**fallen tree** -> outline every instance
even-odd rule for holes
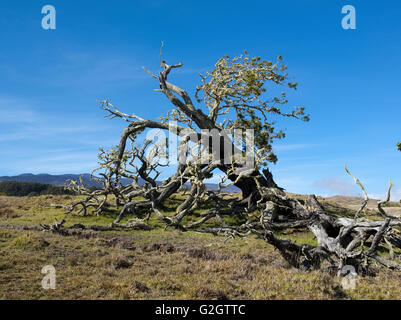
[[[336,217],[327,213],[314,195],[310,195],[303,204],[294,199],[287,199],[287,203],[293,203],[291,207],[284,208],[282,201],[259,201],[263,206],[259,222],[248,222],[236,227],[206,228],[202,231],[233,237],[237,236],[244,237],[250,234],[255,234],[279,250],[284,259],[295,267],[305,269],[320,269],[323,262],[329,262],[327,268],[336,268],[341,275],[344,266],[351,265],[362,274],[367,273],[370,261],[375,261],[384,266],[392,269],[401,270],[401,264],[395,261],[400,260],[395,254],[393,248],[401,248],[400,232],[396,227],[401,225],[401,220],[397,217],[387,215],[383,207],[390,199],[392,185],[390,180],[386,198],[377,202],[377,212],[384,220],[376,220],[358,217],[365,207],[369,199],[367,194],[360,181],[356,178],[345,168],[347,172],[361,188],[365,196],[360,208],[356,212],[353,218]],[[317,246],[306,244],[298,244],[288,239],[281,239],[274,235],[274,231],[307,227],[317,240]],[[381,247],[387,247],[390,254],[390,260],[377,252]],[[292,213],[291,217],[288,212]]]
[[[114,222],[114,227],[118,225],[127,213],[139,215],[144,214],[144,222],[154,214],[164,222],[165,226],[236,237],[245,237],[253,233],[279,250],[283,257],[293,266],[307,269],[321,268],[322,262],[327,262],[341,273],[343,266],[350,264],[361,270],[367,268],[369,261],[374,260],[389,268],[401,269],[400,265],[377,254],[379,246],[386,245],[393,254],[393,246],[400,247],[401,241],[397,236],[396,227],[401,223],[397,218],[388,216],[381,206],[390,199],[391,182],[388,190],[387,199],[378,203],[378,211],[385,220],[373,221],[359,218],[367,203],[368,197],[361,183],[346,169],[363,191],[365,199],[353,218],[337,218],[327,213],[314,195],[310,196],[304,203],[287,195],[274,181],[266,163],[278,160],[272,150],[273,140],[284,138],[284,132],[276,130],[274,121],[269,119],[282,117],[308,120],[303,107],[294,109],[290,112],[283,111],[287,101],[285,92],[265,100],[266,82],[295,90],[297,83],[289,81],[280,56],[276,63],[255,57],[251,58],[246,54],[231,59],[226,55],[216,63],[215,68],[202,77],[202,83],[196,90],[197,103],[203,102],[208,114],[195,106],[187,92],[167,80],[173,69],[181,68],[183,64],[168,65],[160,56],[162,70],[157,76],[145,69],[159,83],[157,91],[162,93],[175,108],[158,121],[144,119],[136,115],[123,113],[107,100],[101,102],[101,106],[109,118],[120,118],[129,123],[122,133],[119,145],[108,151],[101,149],[99,156],[99,167],[92,172],[92,177],[104,185],[101,189],[93,191],[76,181],[71,181],[68,188],[86,197],[66,207],[68,213],[78,208],[85,215],[88,208],[94,208],[95,213],[110,212],[122,206]],[[297,244],[292,241],[276,237],[274,231],[295,228],[308,229],[317,238],[318,246]],[[177,147],[176,159],[168,159],[169,143],[160,135],[147,136],[141,144],[137,138],[144,132],[153,128],[180,137]],[[166,216],[160,209],[168,198],[185,186],[189,187],[181,204],[176,207],[175,214]],[[223,174],[218,190],[214,191],[206,189],[205,181],[219,169]],[[199,220],[186,223],[184,218],[208,203],[214,204]],[[177,160],[175,173],[160,183],[158,179],[163,168],[171,164],[170,160]],[[229,185],[234,185],[242,191],[242,198],[224,196],[223,189]],[[246,222],[239,225],[229,225],[223,220],[224,215],[237,216]],[[201,228],[209,219],[217,219],[221,226]],[[235,134],[239,128],[257,132],[257,135]],[[121,185],[121,177],[132,179],[132,184]],[[365,248],[370,239],[370,246]]]
[[[304,114],[304,107],[297,107],[289,112],[284,112],[284,107],[288,102],[284,91],[276,96],[265,98],[266,84],[271,83],[284,88],[296,89],[298,83],[289,81],[285,66],[280,55],[275,63],[256,57],[252,58],[246,53],[232,59],[225,55],[216,63],[215,69],[201,76],[202,84],[196,90],[197,103],[203,102],[208,114],[195,106],[187,92],[176,85],[166,81],[173,69],[182,68],[183,64],[169,65],[160,58],[162,70],[157,76],[146,70],[154,78],[158,81],[159,91],[170,101],[174,108],[158,121],[143,119],[136,115],[129,115],[121,112],[107,100],[101,102],[101,108],[107,112],[110,118],[118,117],[130,123],[122,133],[118,147],[107,152],[101,149],[99,156],[100,167],[91,172],[93,178],[104,185],[100,190],[92,191],[73,180],[67,188],[87,198],[65,207],[69,213],[78,208],[84,215],[91,206],[97,214],[122,204],[123,208],[115,222],[118,223],[127,212],[133,213],[142,210],[150,210],[170,225],[180,226],[182,219],[204,202],[212,198],[220,203],[219,192],[212,194],[205,191],[204,180],[210,178],[215,170],[221,170],[225,174],[220,185],[224,189],[223,183],[228,181],[242,191],[242,200],[232,204],[230,208],[236,212],[251,211],[256,207],[258,201],[269,193],[273,196],[283,194],[282,189],[277,186],[267,166],[267,162],[276,162],[277,158],[272,150],[272,142],[285,136],[284,132],[275,129],[275,121],[269,120],[268,116],[275,117],[298,118],[306,121],[310,118]],[[178,162],[176,173],[161,184],[156,180],[160,173],[158,169],[166,155],[163,144],[154,140],[148,140],[140,147],[134,145],[138,135],[148,129],[158,129],[180,137],[177,154]],[[185,202],[177,208],[174,218],[164,217],[157,208],[168,198],[188,182],[192,187]],[[120,177],[131,178],[134,182],[128,186],[121,186]],[[235,132],[239,128],[249,130],[252,135]],[[114,196],[115,204],[108,202],[109,196]],[[143,201],[134,200],[139,195],[147,199]],[[93,174],[100,171],[101,178],[96,178]],[[138,178],[144,181],[144,185],[138,185]],[[127,151],[127,146],[131,141],[131,150]],[[262,195],[259,186],[264,188]],[[247,149],[243,150],[245,144]]]

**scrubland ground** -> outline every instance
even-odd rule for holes
[[[401,273],[373,266],[374,276],[357,277],[355,289],[345,290],[340,283],[342,279],[323,271],[304,272],[290,267],[274,248],[256,237],[229,239],[190,231],[184,232],[173,229],[163,230],[163,225],[153,216],[150,221],[153,230],[126,230],[88,233],[83,235],[65,236],[47,231],[25,230],[19,226],[35,226],[52,223],[56,220],[65,219],[67,226],[77,223],[88,225],[109,225],[116,215],[110,214],[81,216],[72,214],[65,214],[65,210],[52,208],[49,204],[60,203],[66,204],[76,200],[73,196],[8,197],[0,196],[0,299],[397,299],[401,298]],[[351,215],[352,209],[342,197],[342,201],[326,199],[321,201],[329,213],[339,215]],[[55,290],[46,290],[42,288],[41,282],[44,275],[40,272],[45,265],[52,265],[56,268],[57,286]],[[276,235],[295,240],[299,243],[317,244],[308,230],[288,231]],[[164,211],[167,215],[183,198],[177,195],[166,204]],[[387,249],[382,247],[381,254],[388,254]],[[399,204],[392,203],[392,208],[399,208]],[[233,217],[223,217],[233,223]],[[124,221],[137,217],[127,216]],[[201,215],[202,209],[195,213]],[[374,214],[368,210],[366,214]]]

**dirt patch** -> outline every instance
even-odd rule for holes
[[[128,259],[125,257],[117,257],[115,263],[114,261],[113,267],[116,269],[125,269],[131,267],[133,263]]]
[[[229,300],[229,299],[226,293],[221,290],[217,290],[213,288],[209,287],[202,287],[197,291],[196,296],[197,299],[201,299],[220,300]]]
[[[185,251],[189,257],[193,258],[197,258],[207,260],[227,260],[231,257],[210,250],[206,248],[198,247],[194,247],[196,248],[187,248]]]
[[[143,252],[147,252],[158,251],[167,253],[171,253],[180,250],[180,245],[178,244],[174,244],[170,242],[165,242],[163,243],[155,243],[146,245],[142,245],[141,248]]]
[[[187,245],[178,243],[175,244],[171,242],[165,242],[161,243],[156,243],[144,245],[140,247],[143,252],[149,252],[158,251],[164,253],[184,252],[189,258],[201,259],[206,260],[226,260],[230,259],[230,256],[216,252],[204,247],[191,247]]]
[[[149,292],[150,290],[144,283],[134,280],[131,285],[130,288],[130,292],[131,294],[135,294],[145,292]]]
[[[132,250],[136,250],[137,248],[135,244],[133,244],[132,239],[128,236],[119,236],[117,237],[113,237],[109,239],[106,240],[106,245],[110,247],[116,247],[124,249]]]

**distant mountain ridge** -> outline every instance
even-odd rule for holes
[[[67,180],[79,180],[79,177],[82,176],[83,182],[89,186],[100,186],[100,184],[90,179],[90,174],[86,173],[82,174],[66,174],[58,175],[44,174],[46,173],[40,174],[25,173],[20,175],[14,176],[0,176],[0,181],[7,181],[30,182],[34,182],[53,185],[56,186],[64,186]]]
[[[90,173],[76,174],[69,174],[53,175],[44,173],[40,174],[25,173],[20,175],[12,176],[0,176],[0,182],[5,181],[30,182],[34,182],[53,185],[54,186],[64,186],[67,180],[78,180],[81,175],[84,184],[93,187],[99,187],[102,185],[97,182],[90,179]],[[230,186],[222,190],[229,192],[238,192],[241,190],[234,186]],[[206,183],[206,188],[213,190],[217,190],[218,185],[213,183]],[[123,177],[121,182],[125,185],[129,184],[132,180]],[[143,185],[143,180],[139,177],[139,185]]]

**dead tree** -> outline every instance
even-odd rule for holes
[[[108,113],[107,117],[113,118],[118,117],[129,123],[127,127],[122,133],[120,142],[117,148],[108,153],[101,150],[101,161],[99,169],[105,170],[98,181],[103,185],[103,189],[90,192],[74,181],[70,187],[87,198],[67,208],[69,212],[78,206],[85,215],[87,207],[94,207],[97,213],[111,209],[107,200],[110,195],[114,195],[116,206],[122,204],[123,208],[115,222],[119,222],[126,212],[134,212],[138,209],[151,210],[171,225],[180,225],[183,217],[199,206],[201,197],[205,197],[203,181],[209,177],[216,168],[227,174],[223,181],[228,181],[241,189],[243,199],[232,204],[231,208],[236,212],[250,211],[257,206],[257,201],[272,196],[283,195],[282,189],[277,186],[267,166],[267,162],[276,162],[276,157],[272,151],[271,143],[276,139],[284,138],[284,132],[276,130],[274,121],[269,120],[269,116],[276,117],[289,117],[308,120],[303,108],[296,108],[290,112],[283,111],[287,102],[285,91],[278,96],[268,98],[264,97],[266,83],[271,83],[285,87],[295,89],[298,83],[288,81],[288,74],[280,56],[275,63],[256,57],[251,59],[246,52],[241,56],[231,59],[226,55],[216,63],[215,69],[201,77],[202,83],[196,90],[196,98],[198,103],[204,102],[204,110],[197,108],[186,91],[167,80],[173,69],[181,68],[184,64],[169,65],[164,62],[160,73],[155,75],[145,69],[158,83],[159,90],[175,108],[159,121],[148,120],[121,112],[106,100],[101,102],[101,108]],[[154,169],[138,148],[127,152],[127,144],[134,141],[138,135],[149,129],[159,129],[180,137],[181,141],[178,152],[180,160],[175,174],[158,185],[149,175]],[[188,198],[177,210],[173,220],[163,216],[157,208],[187,182],[191,184],[191,190]],[[258,133],[251,144],[245,136],[239,136],[239,146],[229,134],[235,128],[256,129]],[[145,188],[134,183],[126,188],[120,185],[120,177],[139,177],[146,181]],[[189,148],[200,148],[200,141],[204,142],[201,154],[194,158],[207,158],[211,161],[196,161],[187,155]],[[139,159],[143,166],[134,172],[129,171],[127,163],[132,166],[134,161]],[[248,157],[253,158],[252,167],[243,169],[243,161]],[[252,145],[250,150],[242,151],[241,143],[247,143]],[[145,197],[146,201],[132,200],[137,194]],[[220,147],[214,148],[213,144],[216,140],[220,141]]]
[[[281,201],[272,201],[264,202],[265,207],[260,216],[260,222],[247,223],[235,228],[226,229],[222,228],[207,229],[206,232],[222,233],[231,236],[254,233],[279,250],[283,257],[294,267],[308,269],[320,269],[323,261],[329,262],[329,267],[337,269],[340,275],[345,265],[353,265],[357,270],[366,271],[371,261],[375,261],[384,266],[392,269],[401,270],[401,265],[396,261],[393,246],[401,249],[401,240],[397,226],[401,226],[401,221],[398,217],[388,216],[382,206],[389,201],[392,185],[390,180],[386,198],[377,203],[378,213],[385,220],[372,220],[358,217],[365,207],[369,199],[360,181],[356,178],[345,168],[347,172],[361,188],[365,196],[361,206],[356,212],[353,218],[342,217],[338,218],[327,213],[314,195],[309,196],[303,205],[294,199],[294,206],[288,209],[294,213],[292,217],[286,214],[280,217],[283,212]],[[308,228],[317,240],[318,245],[298,244],[288,239],[280,239],[272,232],[290,228]],[[390,260],[378,253],[379,247],[387,247],[390,254]]]
[[[176,85],[167,81],[169,75],[173,69],[183,67],[182,63],[174,65],[162,64],[163,69],[157,76],[148,71],[150,75],[158,81],[159,91],[164,94],[174,107],[161,122],[144,120],[136,116],[123,115],[117,111],[110,110],[106,104],[104,109],[115,116],[122,117],[131,123],[123,133],[121,139],[119,149],[119,160],[124,153],[127,138],[131,135],[146,128],[159,128],[188,139],[195,143],[202,139],[209,141],[217,136],[222,140],[221,148],[212,148],[211,143],[208,151],[214,158],[220,160],[217,166],[242,192],[244,200],[254,204],[261,196],[258,192],[258,185],[268,188],[278,188],[265,163],[269,161],[275,162],[276,158],[272,151],[271,144],[273,140],[283,138],[285,134],[281,131],[276,132],[273,121],[268,121],[268,115],[298,118],[306,121],[309,117],[304,114],[304,108],[296,108],[291,112],[282,111],[284,105],[288,102],[284,91],[280,96],[262,100],[262,94],[267,90],[262,86],[269,81],[273,83],[295,89],[298,83],[290,83],[280,56],[275,64],[270,61],[262,60],[258,57],[252,59],[246,54],[231,59],[226,55],[216,63],[216,68],[202,77],[202,85],[197,87],[196,97],[199,103],[203,101],[208,114],[196,107],[187,92]],[[222,159],[227,159],[227,153],[234,154],[243,154],[233,142],[229,148],[224,148],[230,140],[226,132],[238,128],[259,130],[254,142],[254,155],[257,159],[252,169],[245,173],[238,173],[238,168],[242,166],[235,160],[229,163],[224,163]],[[178,181],[169,186],[157,199],[158,204],[176,191],[181,186]],[[173,121],[182,125],[167,124],[167,121]],[[205,136],[204,129],[213,132]],[[231,113],[236,115],[230,119],[227,115]],[[191,133],[187,135],[189,128]],[[264,167],[262,171],[260,166]]]
[[[266,163],[278,160],[272,151],[273,141],[284,137],[284,132],[276,130],[275,123],[271,118],[286,117],[308,120],[303,107],[287,112],[283,111],[287,101],[285,92],[278,96],[265,98],[265,84],[270,83],[289,88],[296,88],[297,83],[289,80],[280,56],[275,63],[255,57],[251,58],[246,54],[231,59],[226,55],[218,61],[212,71],[201,77],[203,83],[196,89],[196,101],[204,105],[204,109],[196,108],[188,92],[167,80],[174,69],[183,67],[182,63],[170,65],[163,61],[161,72],[157,76],[145,69],[157,81],[158,89],[168,100],[174,108],[158,121],[144,119],[134,114],[130,115],[120,111],[107,100],[101,102],[101,106],[109,118],[121,118],[129,124],[122,132],[119,145],[108,152],[101,149],[99,167],[91,174],[103,187],[98,190],[91,191],[72,181],[72,188],[87,198],[71,205],[68,210],[81,206],[84,215],[88,207],[94,207],[96,213],[122,207],[114,223],[119,224],[126,213],[145,214],[146,221],[152,213],[165,222],[166,227],[171,226],[187,230],[191,229],[234,237],[245,237],[254,233],[276,248],[291,265],[308,269],[321,267],[322,261],[327,261],[340,272],[345,264],[353,264],[359,268],[365,267],[369,261],[374,260],[390,268],[401,269],[394,261],[385,259],[376,252],[384,243],[393,252],[392,246],[400,246],[401,241],[396,234],[396,227],[401,223],[397,218],[387,216],[382,206],[390,198],[391,182],[386,200],[378,203],[378,210],[385,220],[378,221],[359,218],[369,199],[361,183],[346,169],[363,191],[365,199],[353,218],[338,218],[326,213],[315,196],[311,196],[304,202],[289,197],[274,181]],[[157,129],[179,137],[176,173],[160,183],[158,179],[161,169],[170,163],[161,161],[166,158],[166,144],[155,139],[148,139],[138,145],[138,137],[149,129]],[[280,239],[274,235],[274,231],[295,228],[308,229],[317,238],[318,246],[297,244],[287,239]],[[164,215],[160,209],[164,201],[186,185],[190,186],[185,199],[176,209],[173,215]],[[190,223],[183,222],[187,216],[211,201],[215,205],[198,220]],[[224,173],[217,191],[208,190],[204,182],[218,169]],[[242,192],[242,198],[223,198],[222,190],[228,185],[236,185]],[[246,135],[233,135],[232,131],[239,128],[249,129],[258,132],[251,143]],[[245,222],[231,227],[223,219],[224,215],[238,215]],[[215,217],[221,226],[201,228],[203,224]],[[131,179],[132,183],[124,186],[121,182],[122,177]],[[250,158],[253,166],[243,166]],[[110,203],[111,195],[115,203]],[[101,178],[95,177],[96,171]]]

